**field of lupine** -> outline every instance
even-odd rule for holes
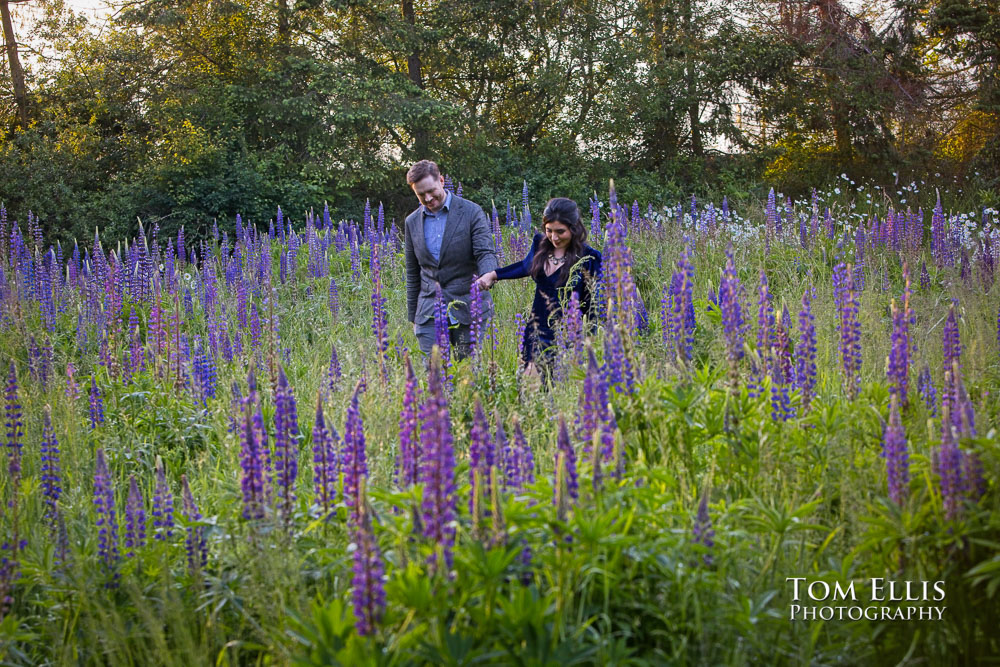
[[[131,241],[106,248],[99,236],[72,248],[44,246],[39,223],[29,214],[24,228],[0,211],[0,344],[4,389],[0,594],[0,660],[5,664],[441,664],[972,664],[1000,654],[1000,447],[1000,301],[994,284],[1000,236],[995,202],[981,201],[973,213],[954,212],[951,193],[851,188],[846,181],[803,202],[774,195],[736,210],[695,201],[660,209],[591,201],[589,242],[605,254],[594,322],[567,303],[550,387],[540,389],[518,373],[518,346],[533,288],[530,280],[500,283],[493,291],[497,316],[476,328],[473,358],[452,362],[445,334],[432,360],[423,359],[406,318],[399,230],[366,207],[357,223],[311,214],[297,225],[278,215],[268,226],[228,220],[196,245],[140,227]],[[792,620],[790,576],[846,585],[871,579],[944,582],[944,602],[872,602],[880,606],[947,605],[940,621]],[[492,217],[501,265],[524,256],[533,233],[528,192],[522,203]]]

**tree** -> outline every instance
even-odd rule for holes
[[[19,125],[24,128],[28,125],[29,117],[29,102],[24,73],[18,53],[18,46],[11,18],[10,5],[20,2],[25,2],[29,0],[0,0],[0,19],[2,19],[2,25],[10,76]]]

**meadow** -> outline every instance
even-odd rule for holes
[[[885,190],[844,179],[798,202],[774,193],[764,202],[686,202],[660,208],[596,198],[584,212],[593,245],[605,254],[596,317],[589,323],[567,302],[551,382],[541,387],[519,373],[518,348],[534,285],[529,279],[494,287],[495,317],[478,329],[474,357],[454,362],[445,346],[426,361],[406,320],[402,236],[377,208],[366,208],[356,221],[333,221],[325,211],[269,221],[220,220],[206,239],[164,238],[149,224],[126,243],[104,246],[98,233],[73,248],[45,246],[38,221],[0,214],[0,364],[4,385],[0,593],[0,662],[11,665],[650,664],[983,664],[1000,656],[1000,446],[1000,300],[995,282],[1000,240],[996,202],[913,183]],[[521,203],[490,213],[501,266],[525,255],[540,213],[526,189]],[[871,579],[938,584],[944,597],[874,595]],[[843,590],[854,584],[855,599],[797,600],[794,578]],[[794,603],[861,608],[859,618],[793,618]],[[939,618],[920,620],[910,608],[945,607]]]

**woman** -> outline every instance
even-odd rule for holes
[[[531,320],[527,323],[522,344],[522,357],[527,373],[537,373],[536,362],[543,362],[539,355],[554,343],[555,335],[553,325],[562,315],[560,296],[565,287],[577,293],[582,314],[590,314],[591,296],[588,280],[599,276],[601,265],[601,253],[585,244],[587,233],[581,221],[579,208],[575,202],[566,198],[552,198],[543,212],[542,227],[543,233],[535,233],[530,252],[523,260],[484,274],[477,280],[480,288],[490,289],[497,280],[514,279],[531,276],[536,284]]]

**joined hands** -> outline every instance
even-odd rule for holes
[[[477,286],[481,289],[489,290],[497,281],[497,276],[496,271],[491,271],[479,277],[476,281]]]

